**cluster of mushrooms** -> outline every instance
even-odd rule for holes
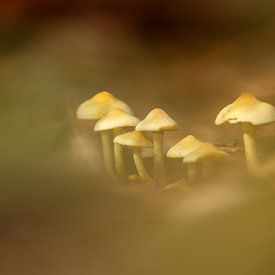
[[[154,109],[141,121],[133,115],[131,108],[124,102],[118,99],[109,92],[102,91],[80,105],[77,110],[77,118],[83,120],[97,120],[93,131],[100,133],[101,137],[104,164],[110,178],[123,181],[129,178],[125,170],[123,147],[127,146],[131,148],[138,178],[142,181],[149,183],[153,183],[157,186],[162,187],[166,185],[165,176],[165,156],[163,150],[163,143],[165,131],[177,130],[177,123],[166,112],[159,108]],[[220,125],[227,122],[231,124],[241,123],[243,130],[243,139],[248,171],[253,173],[258,170],[259,165],[257,156],[255,132],[255,126],[271,123],[275,121],[275,108],[270,104],[261,101],[249,93],[243,93],[232,103],[221,110],[216,119],[215,124]],[[220,159],[224,160],[232,158],[227,152],[221,150],[210,143],[203,142],[189,134],[169,149],[166,155],[169,158],[182,158],[184,163],[187,167],[189,181],[193,181],[197,179],[199,174],[197,170],[201,167],[203,178],[208,179],[213,176],[213,162]],[[143,161],[142,150],[147,147],[153,147],[153,162],[154,166],[152,174],[148,172]],[[144,134],[150,132],[153,140],[151,140]]]

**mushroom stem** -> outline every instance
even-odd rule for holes
[[[159,131],[161,132],[153,132],[153,140],[154,160],[154,175],[156,183],[159,186],[163,186],[164,184],[165,179],[164,163],[163,144],[163,132]]]
[[[115,179],[115,177],[113,169],[113,157],[112,138],[112,131],[108,130],[105,130],[100,132],[101,133],[101,137],[103,156],[104,164],[108,174],[111,177],[109,178]]]
[[[192,182],[196,180],[197,176],[197,164],[195,163],[187,163],[187,169],[188,177],[189,181],[193,181]]]
[[[141,153],[141,149],[142,148],[137,147],[133,148],[133,157],[136,168],[138,174],[141,179],[142,180],[147,181],[151,181],[152,179],[147,172],[145,167],[143,161]]]
[[[123,149],[121,145],[117,143],[114,143],[114,153],[115,167],[116,173],[119,179],[123,180],[124,178],[125,180],[125,169],[123,153]],[[122,134],[122,128],[117,128],[115,129],[114,130],[114,137],[118,136],[118,135]]]
[[[202,168],[203,176],[204,180],[207,180],[213,176],[213,164],[212,160],[208,159],[204,160],[203,160],[202,164]]]
[[[243,129],[243,136],[244,146],[245,150],[246,158],[248,169],[250,172],[254,170],[257,166],[258,161],[257,158],[256,143],[254,126],[250,123],[242,123]]]

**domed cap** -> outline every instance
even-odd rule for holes
[[[231,124],[235,124],[241,122],[246,122],[250,123],[254,125],[258,125],[267,124],[275,121],[275,108],[270,104],[263,102],[259,100],[250,93],[242,93],[240,97],[231,104],[222,109],[218,115],[215,122],[216,126],[227,122]]]
[[[209,143],[202,143],[198,148],[186,156],[184,157],[183,162],[186,163],[192,163],[200,161],[204,159],[222,159],[229,158],[229,155],[225,152],[222,151],[218,149],[213,145]]]
[[[105,115],[111,110],[118,108],[130,114],[132,114],[132,112],[129,106],[125,103],[124,102],[117,99],[110,93],[105,91],[103,91],[98,93],[90,99],[86,101],[79,106],[77,110],[77,118],[80,119],[87,120],[94,119],[98,119]]]
[[[137,132],[138,131],[151,131],[149,132],[168,130],[173,130],[177,129],[177,124],[166,112],[161,109],[157,108],[158,109],[153,109],[145,118],[145,119],[140,122],[136,127]]]
[[[136,126],[139,121],[139,119],[119,109],[114,109],[108,113],[99,120],[97,122],[95,126],[94,131],[100,131],[112,129],[122,127],[132,127]]]
[[[198,147],[203,143],[197,139],[193,136],[192,135],[188,135],[188,136],[184,138],[175,145],[169,149],[169,150],[167,153],[167,157],[172,158],[182,158],[189,154],[198,148]]]
[[[141,132],[136,131],[132,131],[124,134],[122,134],[118,136],[114,139],[114,142],[119,144],[133,147],[152,147],[152,143],[150,139],[149,139]]]

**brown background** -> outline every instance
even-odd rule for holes
[[[180,131],[166,135],[166,149],[190,132],[203,140],[218,143],[241,140],[239,126],[215,126],[214,121],[218,111],[242,92],[250,91],[261,99],[274,104],[275,38],[274,1],[247,0],[233,1],[165,1],[114,1],[110,0],[96,1],[1,1],[0,5],[0,127],[1,197],[0,273],[4,275],[23,274],[79,274],[107,275],[138,274],[223,274],[274,274],[274,193],[264,184],[251,187],[225,179],[219,186],[198,187],[185,201],[180,197],[167,197],[112,186],[105,177],[101,161],[99,137],[91,132],[93,124],[76,121],[75,110],[79,104],[101,90],[108,90],[131,105],[137,116],[142,118],[154,107],[162,107],[179,123]],[[267,137],[271,144],[262,156],[264,160],[274,156],[274,125],[258,128],[259,140]]]

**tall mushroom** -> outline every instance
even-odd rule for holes
[[[153,139],[154,161],[154,174],[155,180],[157,185],[164,185],[164,165],[163,142],[163,137],[164,131],[173,130],[177,130],[177,124],[164,110],[157,108],[151,111],[136,127],[136,131],[151,132],[153,133]]]
[[[108,113],[99,120],[98,121],[95,126],[94,131],[99,132],[104,132],[109,130],[113,130],[114,131],[114,135],[115,137],[121,134],[122,134],[122,128],[127,127],[134,127],[138,124],[139,120],[139,119],[119,109],[114,109]],[[120,179],[124,179],[125,175],[125,168],[122,148],[120,144],[116,143],[114,143],[114,148],[115,166],[116,172],[118,176]]]
[[[110,111],[114,109],[119,108],[127,113],[132,114],[132,111],[128,105],[115,97],[110,93],[106,91],[102,91],[93,96],[92,98],[82,103],[78,108],[76,114],[77,118],[83,120],[97,120],[104,116]],[[102,144],[103,158],[106,170],[110,177],[114,179],[113,162],[113,155],[112,142],[113,136],[111,130],[101,131],[101,140]]]
[[[77,117],[78,119],[89,120],[97,120],[99,119],[113,109],[117,108],[122,110],[126,112],[127,113],[131,114],[133,113],[130,107],[124,102],[118,99],[110,93],[106,91],[102,91],[93,96],[91,99],[87,100],[80,105],[77,110]]]
[[[170,148],[168,152],[167,153],[167,157],[170,158],[183,158],[194,151],[195,150],[203,143],[192,135],[188,135],[188,136],[184,138],[176,144]],[[187,163],[187,165],[188,177],[190,181],[194,181],[197,177],[197,167],[196,163],[195,163],[189,162],[191,163]]]
[[[144,147],[152,147],[152,143],[151,140],[146,137],[143,133],[136,131],[132,131],[120,135],[116,137],[115,136],[114,143],[126,146],[132,147],[133,153],[133,157],[136,169],[139,176],[142,180],[147,181],[151,181],[152,179],[146,170],[146,169],[143,162],[141,149]]]
[[[213,160],[229,158],[228,154],[218,149],[213,145],[209,143],[202,143],[199,147],[183,158],[183,163],[188,163],[188,164],[192,163],[201,162],[202,166],[203,176],[206,180],[210,178],[213,174]]]
[[[227,122],[231,124],[241,123],[243,130],[243,138],[247,164],[249,171],[252,172],[257,168],[258,164],[256,144],[255,131],[255,126],[271,123],[275,121],[275,108],[270,104],[260,101],[256,97],[249,93],[242,93],[233,103],[228,105],[220,111],[216,119],[215,124],[219,125]]]

